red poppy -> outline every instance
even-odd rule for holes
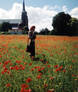
[[[19,68],[16,64],[14,67],[14,69],[19,70]]]
[[[4,74],[6,72],[2,71],[1,74]]]
[[[14,64],[10,63],[10,67],[11,66]]]
[[[0,66],[2,64],[0,61]]]
[[[56,72],[60,71],[59,67],[57,70],[56,68]]]
[[[64,68],[63,72],[65,73],[66,71]]]
[[[0,54],[0,59],[2,57]]]
[[[59,68],[61,70],[63,68],[62,64]]]
[[[48,87],[48,84],[44,84],[44,88]]]
[[[12,61],[9,60],[7,61],[6,62],[5,60],[4,65],[6,65]]]
[[[23,88],[27,88],[30,87],[26,84],[22,84],[21,87]]]
[[[32,68],[31,71],[34,71],[34,68]]]
[[[55,78],[51,77],[50,76],[50,80],[53,80]]]
[[[24,62],[24,65],[28,64],[26,63],[28,62]]]
[[[11,70],[15,69],[13,68],[15,67],[10,67]]]
[[[40,66],[36,66],[33,68],[38,69],[40,68]]]
[[[25,68],[25,66],[21,65],[19,65],[19,68],[22,70],[26,69]]]
[[[54,68],[57,68],[58,66],[59,65],[54,65]]]
[[[33,80],[29,77],[30,78],[27,78],[26,82],[28,83],[32,81]]]
[[[18,64],[22,62],[18,60],[16,60],[16,64],[17,62]]]
[[[8,69],[7,74],[11,75],[9,74],[11,74],[9,70]]]
[[[40,70],[42,69],[38,69],[38,72],[42,71]]]
[[[33,90],[29,89],[21,88],[21,91],[19,92],[31,92]]]
[[[48,68],[52,67],[50,66],[52,65],[47,65]]]
[[[25,89],[23,88],[22,87],[20,92],[25,92]]]
[[[40,77],[42,74],[43,73],[39,73]]]
[[[41,79],[41,75],[39,75],[38,74],[37,79]]]
[[[9,87],[12,85],[9,83],[8,83],[4,86]]]
[[[32,63],[33,62],[29,63],[29,66],[33,65],[32,64]]]

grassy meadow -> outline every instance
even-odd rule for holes
[[[29,56],[29,53],[26,52],[27,38],[27,36],[23,35],[0,35],[0,92],[78,92],[78,37],[57,36],[37,36],[36,43],[35,42],[36,48],[36,58],[39,58],[36,60],[32,61]]]

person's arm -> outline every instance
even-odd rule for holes
[[[36,34],[34,33],[33,38],[35,41],[36,37]]]
[[[29,45],[31,40],[31,36],[29,31],[28,34],[27,44]]]
[[[33,34],[34,33],[30,32],[29,32],[28,36],[29,34],[29,39],[33,39]]]

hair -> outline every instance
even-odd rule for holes
[[[35,28],[35,26],[32,26],[31,25],[30,30],[34,30]]]

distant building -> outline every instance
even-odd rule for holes
[[[4,22],[9,22],[12,26],[13,27],[18,27],[18,25],[21,21],[21,19],[0,19],[0,24],[2,24]]]
[[[21,19],[2,19],[0,20],[0,24],[4,22],[9,22],[12,26],[12,30],[9,31],[13,33],[15,32],[17,33],[20,32],[21,34],[24,27],[28,27],[28,18],[27,13],[25,9],[25,1],[23,0],[23,8],[21,16]]]
[[[24,26],[28,27],[28,18],[27,13],[25,9],[25,1],[23,0],[23,8],[21,18],[21,23],[19,25],[20,28],[23,28]]]

